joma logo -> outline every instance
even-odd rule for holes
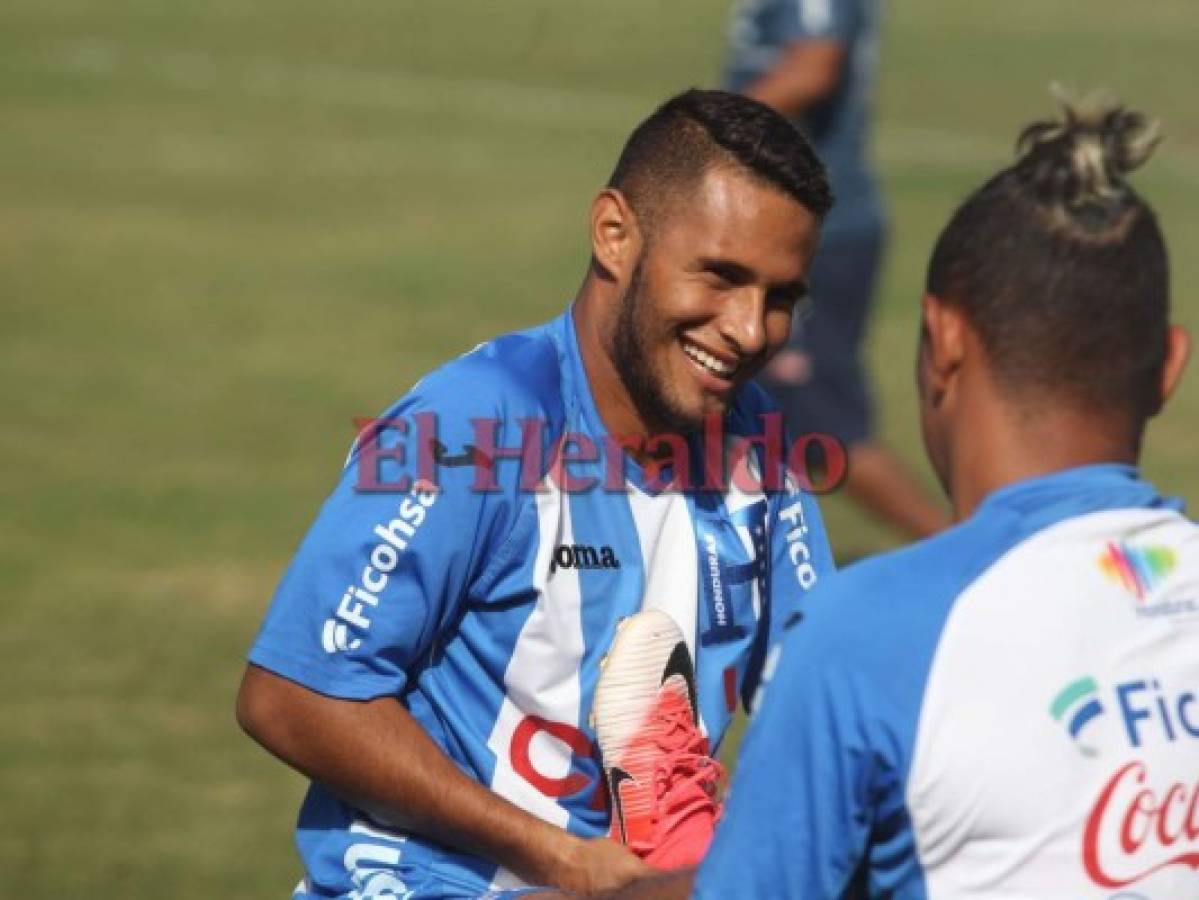
[[[620,569],[620,563],[611,547],[607,546],[596,547],[582,544],[564,544],[556,547],[551,558],[550,570],[552,574],[559,569]]]

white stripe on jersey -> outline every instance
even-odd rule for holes
[[[539,818],[564,828],[569,822],[569,812],[554,799],[541,793],[512,768],[510,751],[514,730],[528,714],[550,721],[573,724],[580,721],[580,691],[578,675],[584,651],[581,612],[581,594],[577,570],[561,567],[550,580],[550,557],[556,545],[573,543],[569,497],[564,495],[549,478],[535,495],[539,534],[532,581],[538,596],[537,603],[519,635],[504,676],[506,695],[487,745],[496,755],[496,766],[490,786],[497,793]],[[537,771],[550,778],[563,778],[571,771],[572,748],[544,732],[533,740],[528,750]]]
[[[653,608],[667,612],[678,624],[693,658],[696,651],[698,578],[697,549],[687,501],[682,493],[671,491],[654,496],[628,486],[629,503],[643,557],[646,584],[642,607],[646,609]]]

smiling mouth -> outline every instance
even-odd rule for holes
[[[694,362],[707,373],[724,381],[731,382],[736,374],[739,367],[735,364],[729,363],[717,358],[699,346],[684,339],[680,341],[684,353]]]

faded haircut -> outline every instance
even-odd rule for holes
[[[792,197],[821,220],[834,202],[825,169],[805,138],[788,120],[766,105],[746,97],[724,91],[691,89],[666,101],[631,132],[607,185],[623,192],[649,237],[670,201],[684,196],[709,170],[723,165],[738,169]]]

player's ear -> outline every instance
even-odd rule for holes
[[[590,220],[590,232],[593,258],[601,273],[622,284],[627,283],[632,274],[640,253],[642,240],[636,216],[624,194],[616,188],[605,188],[599,192],[592,204]]]
[[[922,375],[924,386],[935,406],[951,390],[961,369],[968,343],[967,331],[969,326],[960,308],[932,294],[925,294],[922,300]]]
[[[1159,407],[1167,402],[1180,382],[1190,356],[1191,340],[1188,330],[1178,325],[1171,325],[1167,331],[1166,353],[1162,370],[1160,402]]]

